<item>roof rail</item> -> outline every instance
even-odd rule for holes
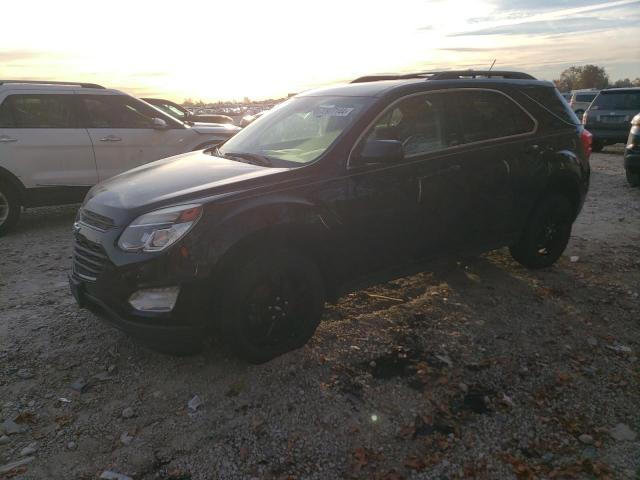
[[[29,80],[0,80],[0,85],[7,84],[27,84],[56,85],[79,86],[82,88],[88,88],[105,89],[105,87],[97,84],[91,83],[73,82],[51,81]]]
[[[525,73],[511,71],[451,70],[453,71],[420,72],[404,74],[392,74],[374,75],[359,77],[350,83],[361,83],[385,80],[395,80],[423,78],[426,80],[445,80],[474,78],[493,78],[516,79],[524,79],[535,80],[535,77]]]

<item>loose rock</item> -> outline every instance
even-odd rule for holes
[[[204,404],[198,395],[196,395],[188,402],[188,406],[190,410],[195,411]]]
[[[37,452],[38,448],[38,444],[35,442],[33,442],[26,447],[21,450],[20,455],[21,456],[23,457],[32,455]]]
[[[633,441],[637,438],[637,433],[632,430],[628,425],[622,423],[618,423],[614,428],[612,428],[609,432],[612,438],[618,441]]]
[[[125,446],[130,444],[133,440],[133,436],[129,435],[128,432],[123,432],[120,437],[120,442]]]
[[[85,392],[88,388],[88,384],[86,380],[82,378],[79,378],[69,386],[76,391],[81,393]]]
[[[129,419],[135,416],[135,412],[133,408],[129,407],[126,408],[122,410],[122,417],[126,419]]]
[[[99,479],[106,480],[133,480],[132,478],[126,475],[111,471],[107,470],[103,471],[99,478]]]
[[[36,458],[34,457],[26,457],[26,458],[0,466],[0,474],[8,473],[9,472],[17,468],[25,465],[31,462]]]
[[[578,438],[581,443],[590,445],[591,444],[592,444],[594,440],[592,436],[587,434],[583,434],[578,437]]]
[[[26,430],[26,428],[14,422],[13,420],[7,419],[0,425],[0,431],[4,432],[6,435],[10,435],[22,433]]]
[[[7,435],[3,435],[1,436],[0,437],[0,445],[5,445],[10,443],[10,439]]]
[[[17,376],[22,379],[30,379],[34,377],[34,375],[30,370],[26,369],[19,369],[17,372]]]

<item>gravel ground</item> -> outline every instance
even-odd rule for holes
[[[435,267],[432,272],[401,279],[351,294],[329,307],[317,334],[306,347],[261,366],[249,366],[228,355],[215,340],[197,357],[171,357],[151,352],[87,312],[77,308],[68,291],[66,280],[71,251],[71,227],[76,207],[60,207],[27,211],[17,232],[0,239],[0,421],[8,436],[0,435],[0,478],[92,479],[96,478],[171,479],[266,478],[270,479],[593,478],[640,479],[640,296],[640,190],[625,185],[620,151],[592,155],[592,188],[565,255],[553,268],[532,273],[517,265],[504,250]]]

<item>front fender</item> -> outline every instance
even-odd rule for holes
[[[259,242],[273,240],[277,235],[278,241],[287,242],[319,240],[331,234],[332,226],[336,221],[329,212],[307,199],[285,194],[278,194],[268,198],[258,197],[233,204],[227,204],[224,208],[224,213],[206,226],[205,230],[209,237],[207,256],[209,268],[215,267],[230,250],[251,238]]]

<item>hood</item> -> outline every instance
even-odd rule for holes
[[[237,126],[230,124],[203,123],[200,122],[195,122],[190,128],[200,134],[225,134],[231,136],[241,130],[241,128]]]
[[[211,196],[225,192],[242,190],[241,182],[289,170],[284,168],[271,168],[239,162],[209,155],[199,152],[190,152],[185,154],[171,157],[147,164],[111,178],[93,187],[87,195],[84,206],[89,210],[113,218],[115,211],[132,210],[148,206],[153,208],[176,202],[188,201],[190,198]]]

